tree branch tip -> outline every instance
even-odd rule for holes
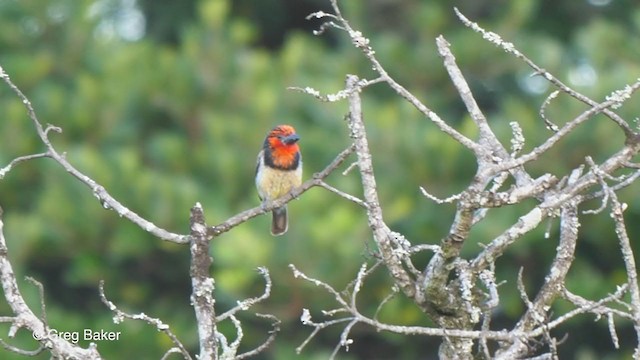
[[[321,93],[317,90],[313,88],[308,86],[303,88],[301,87],[290,86],[285,89],[288,90],[295,91],[299,92],[304,93],[320,98],[322,97]]]
[[[300,318],[301,322],[304,324],[310,323],[311,321],[311,315],[309,309],[305,308],[303,308],[302,311]]]
[[[319,19],[326,17],[331,17],[329,18],[337,19],[337,17],[333,14],[327,13],[323,11],[317,11],[311,13],[305,17],[306,20],[310,20],[314,18]]]
[[[297,278],[301,275],[301,272],[296,268],[294,264],[290,263],[288,266],[293,272],[294,273],[294,277]]]
[[[276,316],[272,314],[260,313],[255,313],[254,315],[261,318],[274,320],[276,322],[279,324],[281,323],[281,320]]]
[[[438,46],[438,47],[449,48],[451,44],[446,40],[442,34],[441,34],[436,37],[436,42]]]
[[[44,130],[44,134],[47,135],[49,131],[53,131],[60,134],[63,132],[62,128],[48,123]]]
[[[25,276],[25,280],[32,284],[33,285],[37,287],[41,290],[43,289],[43,286],[41,282],[30,276]]]
[[[326,102],[336,102],[343,99],[347,98],[351,93],[347,90],[341,90],[334,94],[330,94],[324,95],[317,90],[311,87],[303,87],[305,88],[297,87],[287,87],[287,90],[290,90],[299,92],[310,95],[321,101]]]
[[[462,195],[461,193],[459,194],[455,194],[445,199],[441,199],[433,195],[426,190],[423,186],[419,186],[419,188],[423,196],[424,196],[438,204],[440,204],[451,203],[460,199]]]
[[[305,17],[305,20],[310,20],[313,18],[321,18],[325,16],[325,13],[322,11],[317,11],[309,14]]]
[[[341,174],[344,176],[348,175],[353,169],[354,168],[359,165],[358,164],[357,161],[355,161],[351,163]]]
[[[470,20],[464,16],[464,14],[457,8],[459,7],[453,7],[454,12],[458,18],[464,22],[470,22]]]

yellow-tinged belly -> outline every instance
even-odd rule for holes
[[[300,186],[302,173],[301,168],[287,171],[275,169],[265,166],[260,166],[256,179],[256,185],[261,199],[266,200],[274,200],[286,194],[293,188]]]

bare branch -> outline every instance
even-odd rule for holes
[[[568,122],[554,134],[543,143],[535,148],[530,152],[510,161],[507,161],[494,167],[491,171],[495,173],[507,170],[519,166],[523,165],[540,157],[540,155],[552,148],[559,140],[563,138],[572,131],[579,125],[608,108],[613,106],[618,103],[617,100],[608,100],[599,104],[598,104],[584,112],[572,120]],[[630,85],[634,91],[640,88],[640,81]]]
[[[13,269],[8,257],[8,250],[3,230],[4,224],[2,220],[2,210],[0,207],[0,280],[3,290],[5,298],[11,310],[16,315],[12,319],[12,323],[9,333],[9,337],[14,337],[17,332],[20,328],[25,328],[32,333],[34,338],[40,342],[41,346],[50,349],[52,355],[67,358],[94,359],[101,359],[100,355],[94,345],[84,349],[61,338],[52,334],[46,324],[31,311],[19,290]],[[12,349],[20,350],[5,343],[7,349]],[[0,67],[0,76],[5,77],[7,76]],[[38,348],[34,353],[40,351]]]
[[[599,103],[569,87],[530,60],[511,43],[466,18],[455,8],[456,14],[465,25],[509,54],[522,61],[556,87],[540,106],[539,115],[552,134],[523,155],[526,140],[520,122],[509,121],[512,137],[510,145],[501,143],[475,98],[445,38],[437,37],[436,46],[451,80],[478,131],[478,139],[471,139],[449,124],[390,76],[377,58],[369,39],[349,24],[340,11],[337,0],[330,0],[334,13],[316,12],[308,16],[325,21],[314,34],[318,35],[329,29],[343,30],[376,73],[371,81],[347,74],[344,89],[332,94],[324,94],[312,87],[289,87],[324,102],[348,101],[349,113],[345,118],[354,143],[343,151],[323,170],[283,197],[237,214],[216,226],[207,226],[201,205],[197,203],[191,210],[190,234],[171,233],[132,212],[115,199],[98,183],[74,167],[51,144],[49,134],[63,129],[52,125],[43,126],[28,99],[11,81],[1,67],[0,76],[23,103],[45,148],[43,153],[17,157],[0,170],[0,180],[19,163],[43,157],[50,157],[89,188],[104,206],[161,239],[190,246],[192,291],[191,298],[197,320],[199,344],[199,359],[241,359],[258,354],[273,343],[281,323],[272,315],[256,315],[274,322],[265,343],[250,351],[237,355],[245,333],[237,314],[268,298],[273,285],[266,268],[257,269],[266,281],[263,294],[242,300],[221,315],[216,314],[210,251],[211,240],[244,222],[288,203],[313,187],[319,186],[363,208],[377,248],[373,265],[363,264],[353,280],[341,291],[290,266],[295,277],[310,282],[334,297],[335,306],[321,311],[321,320],[312,319],[310,310],[303,309],[300,322],[314,329],[297,349],[298,353],[324,328],[338,324],[343,329],[330,357],[335,358],[342,348],[348,351],[354,340],[353,328],[358,324],[404,335],[436,336],[443,340],[438,353],[443,358],[471,359],[475,350],[486,358],[509,359],[533,356],[537,359],[558,359],[558,347],[563,341],[552,336],[552,330],[576,316],[586,314],[606,321],[614,348],[620,346],[614,317],[632,321],[637,340],[634,356],[640,360],[640,289],[634,256],[623,215],[627,205],[619,200],[616,191],[634,183],[640,176],[639,165],[632,161],[640,151],[640,136],[614,111],[630,100],[640,86],[640,79],[613,92]],[[457,207],[448,234],[438,243],[427,237],[415,245],[385,223],[364,120],[361,95],[368,87],[383,82],[412,105],[442,132],[472,152],[479,167],[466,190],[442,200],[419,187],[423,195],[438,204],[455,203]],[[580,223],[578,208],[585,200],[601,199],[600,207],[582,213],[595,216],[610,209],[628,277],[626,283],[604,298],[592,301],[571,293],[566,288],[567,274],[574,258]],[[496,281],[496,261],[516,241],[556,217],[560,217],[560,235],[555,257],[540,289],[529,298],[520,273],[516,285],[527,308],[512,329],[497,331],[491,329],[493,311],[500,303],[499,285]],[[532,176],[524,166],[538,160],[587,121],[596,121],[600,112],[615,123],[626,138],[624,146],[597,165],[590,156],[568,174]],[[95,346],[85,349],[50,336],[46,318],[43,289],[39,282],[41,316],[37,317],[27,306],[21,296],[9,261],[0,218],[0,281],[14,316],[0,317],[0,322],[10,323],[9,337],[13,337],[22,327],[39,335],[40,348],[34,351],[20,350],[0,340],[4,348],[23,354],[32,354],[51,348],[52,357],[100,358]],[[519,218],[498,236],[481,242],[483,250],[465,259],[461,257],[462,249],[474,226],[485,219],[493,209],[517,204]],[[388,324],[378,321],[379,310],[399,292],[410,299],[435,323],[435,327]],[[388,271],[392,279],[391,294],[383,299],[373,314],[360,313],[358,298],[367,278],[379,267]],[[330,185],[324,180],[355,151],[357,159],[342,174],[357,168],[363,188],[363,196],[354,196]],[[144,314],[128,315],[105,298],[102,282],[100,288],[101,299],[115,313],[114,322],[126,318],[144,320],[169,336],[174,344],[162,357],[179,352],[186,360],[192,357],[165,324]],[[562,91],[590,107],[572,119],[558,119],[559,127],[545,114],[551,103]],[[575,308],[555,318],[550,310],[559,296],[568,300]],[[413,263],[414,255],[425,250],[434,253],[422,272]],[[219,322],[228,319],[237,332],[234,340],[218,330]],[[492,122],[492,126],[508,126]]]
[[[280,330],[280,320],[276,317],[272,315],[268,314],[261,314],[257,313],[256,316],[263,318],[268,319],[272,321],[272,329],[269,333],[269,337],[260,345],[254,349],[241,354],[236,357],[238,360],[246,358],[257,355],[268,348],[275,340],[277,334]]]
[[[471,21],[462,14],[458,9],[454,7],[454,11],[464,25],[481,34],[483,38],[501,48],[505,51],[524,61],[529,66],[534,69],[535,73],[539,74],[556,86],[563,92],[594,108],[598,106],[597,102],[567,86],[550,73],[537,65],[522,53],[516,49],[512,43],[504,41],[498,34],[485,30],[476,23]],[[635,136],[635,133],[630,127],[627,122],[615,113],[605,107],[601,111],[617,124],[628,138]]]
[[[14,166],[22,162],[23,162],[39,158],[48,157],[49,157],[49,153],[38,153],[40,154],[35,154],[23,156],[18,157],[12,160],[9,164],[2,168],[0,168],[0,180],[4,178],[9,171],[11,171]]]
[[[577,204],[569,202],[562,208],[561,221],[560,240],[555,258],[542,287],[533,301],[528,300],[522,284],[522,268],[519,273],[518,282],[521,296],[527,306],[527,310],[513,330],[519,333],[527,333],[539,325],[552,348],[554,343],[548,333],[549,329],[547,319],[551,303],[561,294],[565,278],[573,261],[578,233],[579,224],[577,214]],[[496,358],[501,359],[511,359],[524,356],[530,351],[527,343],[519,339],[508,348],[500,350]]]
[[[422,194],[429,199],[439,204],[452,203],[460,199],[462,195],[462,193],[455,194],[447,198],[443,199],[441,199],[432,194],[427,191],[424,187],[420,186],[419,188]]]
[[[308,310],[303,313],[303,322],[316,327],[305,344],[323,327],[343,322],[347,324],[334,351],[334,356],[348,339],[351,327],[360,322],[369,324],[379,330],[426,334],[439,333],[448,352],[441,349],[440,356],[470,358],[471,339],[479,339],[479,346],[486,357],[491,357],[487,340],[498,340],[500,335],[490,330],[491,310],[498,305],[499,297],[494,271],[495,261],[516,240],[540,226],[544,219],[561,218],[560,241],[554,261],[542,287],[532,301],[527,298],[521,284],[522,297],[528,305],[527,310],[516,326],[502,342],[499,356],[526,356],[531,342],[541,341],[548,345],[550,351],[539,358],[558,358],[557,347],[561,342],[551,335],[550,330],[559,323],[549,322],[549,309],[556,298],[563,295],[565,277],[573,260],[579,224],[577,212],[578,205],[589,198],[603,197],[602,210],[611,196],[604,190],[613,188],[605,184],[608,180],[616,182],[616,189],[627,186],[640,176],[640,172],[614,177],[614,172],[623,167],[633,167],[630,161],[640,150],[640,140],[625,121],[612,111],[629,99],[640,87],[640,79],[613,93],[599,104],[568,87],[527,58],[510,43],[504,41],[499,35],[485,30],[468,20],[456,8],[456,13],[466,25],[509,53],[522,60],[560,89],[547,97],[540,109],[540,116],[553,134],[529,152],[521,155],[526,140],[519,122],[509,122],[513,134],[510,151],[500,143],[475,99],[445,39],[441,36],[435,41],[451,80],[479,131],[478,142],[469,139],[444,123],[437,115],[391,78],[376,58],[369,40],[347,22],[341,13],[336,0],[330,0],[335,14],[315,13],[311,16],[329,19],[320,32],[332,27],[345,31],[356,48],[360,49],[379,76],[376,82],[383,81],[425,115],[445,133],[472,151],[477,158],[478,172],[466,190],[446,199],[440,199],[421,188],[423,195],[439,204],[457,202],[457,211],[448,235],[441,240],[440,246],[425,248],[435,252],[423,274],[416,270],[410,258],[415,248],[402,235],[392,232],[385,223],[379,203],[360,101],[360,94],[364,87],[356,75],[348,75],[345,89],[332,96],[330,101],[348,98],[349,104],[348,126],[355,142],[358,165],[361,174],[368,220],[382,260],[394,280],[394,286],[416,302],[442,329],[419,329],[403,326],[398,328],[377,322],[377,310],[372,320],[357,312],[355,295],[365,276],[361,270],[354,283],[354,291],[348,299],[343,297],[329,285],[318,280],[306,278],[334,295],[340,307],[324,314],[330,316],[346,313],[343,318],[317,323],[312,322]],[[599,113],[603,113],[620,126],[627,139],[624,147],[597,166],[588,160],[592,170],[584,174],[582,165],[560,180],[549,173],[533,179],[523,166],[536,160],[579,126]],[[490,209],[519,203],[533,197],[538,203],[490,243],[474,258],[468,261],[459,258],[460,251],[473,226],[483,219]],[[591,107],[558,128],[546,115],[546,108],[562,91]],[[487,289],[486,302],[482,304],[476,288],[479,279]],[[481,332],[469,333],[481,316],[483,320]],[[315,89],[305,88],[300,90],[326,101]],[[502,189],[511,175],[516,183],[508,189]],[[607,314],[618,314],[615,309],[598,307]],[[598,183],[603,190],[587,194]],[[582,307],[575,315],[588,311]]]
[[[490,327],[492,312],[499,304],[499,297],[496,283],[495,282],[495,269],[492,263],[491,268],[481,271],[478,276],[489,292],[488,295],[488,300],[484,303],[485,307],[483,311],[481,329],[483,335],[480,337],[479,342],[484,355],[486,359],[490,359],[492,357],[488,346],[487,339],[484,335],[490,331]]]
[[[589,312],[597,315],[598,317],[612,314],[625,319],[632,320],[632,315],[626,312],[611,307],[603,306],[607,302],[614,301],[620,299],[628,290],[628,284],[624,284],[617,287],[616,292],[609,298],[605,301],[601,300],[595,302],[584,298],[578,295],[572,293],[565,288],[562,290],[562,297],[575,305],[584,312]]]
[[[349,99],[349,106],[350,114],[348,124],[355,146],[359,169],[363,186],[364,200],[367,205],[367,216],[369,220],[369,225],[373,233],[375,241],[379,248],[384,262],[398,285],[407,296],[411,298],[415,297],[415,286],[413,280],[402,265],[402,259],[394,249],[397,245],[394,237],[391,231],[384,222],[381,208],[379,203],[376,186],[376,182],[362,114],[360,97],[358,92],[353,92]],[[346,89],[354,89],[358,83],[358,77],[349,74],[346,81]]]
[[[512,129],[513,137],[511,140],[512,149],[511,153],[511,157],[515,157],[523,149],[525,142],[525,138],[519,123],[515,121],[509,123]]]
[[[514,336],[520,336],[523,334],[510,334],[505,331],[479,331],[435,328],[416,326],[393,325],[382,323],[372,318],[367,317],[361,314],[355,307],[356,301],[354,298],[358,292],[352,292],[350,300],[344,299],[341,294],[328,284],[320,280],[307,276],[295,267],[294,265],[290,264],[296,278],[301,278],[323,289],[334,296],[340,307],[330,311],[324,311],[324,315],[331,316],[338,314],[345,314],[345,317],[341,318],[328,320],[321,322],[314,322],[308,309],[304,309],[301,318],[302,323],[314,327],[314,331],[310,335],[297,350],[298,354],[304,347],[320,330],[333,325],[348,322],[360,322],[371,326],[379,330],[394,332],[399,334],[465,338],[472,339],[478,339],[483,336],[492,340],[508,341],[510,342],[514,340]],[[361,284],[365,277],[366,272],[362,272],[362,267],[359,273],[357,283]]]
[[[33,284],[38,290],[40,302],[40,319],[46,327],[48,327],[48,323],[46,317],[46,308],[44,298],[44,288],[42,284],[38,281],[31,277],[26,276],[28,277],[24,278],[29,282]]]
[[[222,354],[230,354],[229,358],[233,357],[234,359],[241,341],[244,336],[241,323],[233,314],[228,317],[232,320],[231,321],[236,329],[236,338]],[[223,359],[228,357],[223,355]]]
[[[260,266],[257,270],[263,277],[265,281],[265,289],[262,295],[258,297],[250,298],[240,301],[239,300],[237,305],[231,309],[218,316],[217,317],[216,321],[220,322],[226,319],[231,316],[235,315],[239,311],[243,311],[247,310],[252,306],[268,298],[271,294],[272,282],[269,273],[268,269]]]
[[[604,304],[621,298],[625,294],[629,287],[626,285],[618,286],[615,292],[595,302],[586,302],[581,306],[545,324],[546,329],[538,328],[529,333],[529,337],[536,337],[542,335],[544,331],[547,331],[556,327],[564,323],[572,317],[589,312],[598,312],[603,311],[601,307]],[[603,312],[607,314],[608,310]]]
[[[159,331],[165,333],[170,339],[175,346],[166,353],[165,356],[170,353],[173,352],[172,349],[177,349],[184,359],[191,360],[192,358],[184,346],[170,329],[170,327],[159,319],[151,317],[143,313],[135,314],[129,314],[118,309],[114,303],[107,299],[104,290],[104,281],[101,280],[99,286],[99,294],[101,300],[109,310],[115,313],[113,320],[115,324],[122,323],[123,319],[140,320],[145,322],[155,327]]]
[[[0,339],[0,346],[9,351],[20,355],[27,356],[35,356],[41,353],[45,350],[45,348],[41,343],[38,348],[34,350],[26,350],[18,348],[7,343],[4,340]]]
[[[454,55],[450,51],[450,44],[445,40],[443,36],[438,36],[436,40],[438,50],[440,55],[443,59],[445,67],[462,100],[466,107],[469,114],[479,130],[479,138],[478,143],[484,150],[476,152],[479,163],[482,167],[484,162],[490,163],[493,156],[505,156],[507,153],[498,140],[489,126],[486,118],[476,102],[468,85],[462,73],[456,64]],[[489,148],[495,151],[492,153],[487,151]]]
[[[170,348],[162,357],[161,360],[166,360],[170,358],[171,354],[177,353],[181,353],[181,351],[179,348],[173,347],[174,348]]]
[[[190,249],[191,253],[191,263],[190,274],[192,282],[192,290],[191,301],[195,311],[197,322],[200,348],[199,355],[199,359],[216,359],[218,354],[218,342],[216,337],[218,333],[216,325],[215,300],[213,294],[215,287],[214,279],[210,275],[210,269],[212,260],[209,254],[210,245],[203,210],[199,202],[193,208],[192,206],[190,219],[191,237]]]
[[[326,102],[335,102],[346,99],[354,92],[358,91],[358,92],[369,86],[385,81],[384,77],[379,77],[371,80],[363,79],[359,80],[357,86],[352,89],[344,89],[334,94],[323,95],[317,90],[313,88],[309,87],[302,88],[300,87],[288,87],[287,90],[295,91],[310,95],[321,101]]]
[[[340,340],[334,349],[329,359],[333,360],[342,346],[348,353],[349,347],[353,342],[353,340],[348,338],[350,332],[354,325],[358,323],[358,319],[353,319],[346,325],[342,332],[340,336]]]
[[[609,330],[613,344],[616,349],[619,349],[619,342],[615,327],[613,313],[608,313],[607,316],[607,321]]]
[[[458,258],[453,263],[457,273],[458,279],[460,298],[465,308],[466,313],[469,315],[471,323],[475,324],[479,322],[481,313],[481,309],[476,304],[475,297],[473,293],[476,280],[476,275],[470,271],[468,261]]]
[[[323,181],[322,181],[318,184],[322,187],[342,197],[359,205],[364,208],[366,208],[366,203],[362,200],[354,196],[340,190],[339,190]]]
[[[373,68],[388,85],[397,93],[404,98],[429,119],[442,131],[450,136],[461,144],[477,154],[482,151],[481,147],[476,143],[459,132],[442,120],[435,112],[430,109],[406,89],[390,77],[379,61],[375,58],[375,53],[369,44],[369,39],[365,38],[360,31],[354,30],[342,15],[336,0],[331,0],[331,4],[335,13],[333,18],[340,23],[339,28],[344,29],[348,34],[351,39],[353,44],[362,51],[364,55],[371,63]],[[351,88],[359,88],[357,78],[351,86]]]
[[[296,268],[294,264],[289,264],[289,268],[293,271],[294,278],[301,278],[305,280],[323,288],[328,292],[334,296],[336,300],[342,307],[347,308],[349,307],[347,303],[340,293],[335,290],[329,285],[319,280],[309,277],[305,274]]]
[[[189,241],[187,236],[169,232],[157,226],[151,222],[141,217],[120,203],[107,192],[105,188],[70,164],[63,154],[58,153],[51,143],[48,137],[49,131],[62,132],[60,128],[52,126],[48,126],[45,130],[38,119],[30,101],[14,83],[10,79],[0,66],[0,76],[4,81],[20,99],[26,108],[29,117],[33,123],[40,139],[47,149],[46,156],[53,159],[61,165],[64,169],[91,189],[94,195],[101,203],[104,208],[113,210],[120,216],[128,219],[142,229],[161,239],[177,243],[186,243]],[[45,156],[38,154],[37,158]]]
[[[640,287],[638,284],[638,274],[633,251],[624,221],[623,213],[627,206],[619,201],[615,192],[610,191],[610,195],[612,203],[612,209],[611,214],[615,223],[615,231],[618,237],[625,266],[628,279],[629,289],[631,300],[633,319],[633,324],[636,334],[637,345],[634,354],[634,358],[640,359]]]
[[[546,115],[546,110],[549,105],[553,99],[557,98],[557,97],[560,92],[559,90],[555,90],[547,97],[540,108],[539,113],[540,116],[543,120],[548,129],[556,133],[559,129],[559,127],[550,120],[548,118]]]
[[[303,309],[303,312],[301,316],[301,322],[305,325],[312,326],[315,328],[311,333],[296,349],[296,353],[300,354],[304,348],[317,333],[321,330],[329,326],[349,321],[353,319],[350,317],[337,319],[328,321],[324,321],[320,323],[316,323],[312,321],[311,316],[308,309]]]
[[[378,321],[378,315],[381,311],[385,304],[391,300],[392,299],[396,297],[399,292],[399,289],[395,286],[393,286],[390,293],[381,301],[376,310],[373,316],[373,320]]]

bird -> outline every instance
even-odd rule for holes
[[[258,155],[255,176],[255,181],[259,197],[264,204],[268,201],[272,201],[288,193],[294,188],[299,187],[302,181],[302,161],[299,144],[300,138],[292,125],[281,124],[271,129],[264,140],[263,146]],[[271,235],[276,236],[282,235],[288,231],[288,222],[287,205],[272,210],[272,216]]]

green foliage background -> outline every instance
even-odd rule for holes
[[[63,134],[51,136],[56,146],[75,165],[135,212],[174,232],[187,232],[189,209],[197,200],[202,203],[211,225],[259,203],[253,185],[255,156],[268,129],[281,122],[295,125],[302,138],[305,178],[322,168],[349,143],[344,103],[321,103],[306,95],[286,90],[288,86],[311,86],[325,93],[341,90],[347,72],[372,77],[370,66],[342,33],[335,31],[316,38],[309,31],[319,23],[302,19],[314,9],[328,9],[328,1],[266,1],[192,0],[188,1],[64,0],[0,0],[0,64],[32,101],[41,121],[63,127]],[[461,25],[454,16],[453,6],[514,44],[537,63],[596,101],[637,78],[640,71],[640,11],[631,0],[611,2],[497,1],[348,1],[340,1],[353,26],[364,31],[388,71],[447,121],[472,137],[475,131],[437,55],[434,38],[442,33],[448,40],[479,101],[505,145],[510,139],[509,121],[519,121],[530,149],[549,135],[537,112],[550,90],[530,76],[531,70]],[[107,296],[124,310],[162,318],[193,352],[198,348],[190,295],[188,247],[161,242],[101,206],[89,190],[48,159],[19,165],[0,182],[0,198],[10,254],[23,292],[34,310],[38,308],[37,290],[21,279],[29,275],[44,283],[49,325],[61,331],[103,330],[123,332],[119,342],[99,341],[99,351],[107,358],[159,358],[171,345],[167,337],[142,323],[129,321],[116,325],[97,295],[98,282],[105,279]],[[325,359],[338,341],[340,328],[323,330],[299,356],[293,351],[311,331],[298,321],[304,307],[318,317],[320,309],[332,309],[332,299],[321,290],[293,278],[288,263],[341,289],[353,279],[362,261],[370,259],[371,240],[365,216],[359,207],[318,188],[290,204],[291,227],[284,238],[270,237],[268,216],[253,219],[215,240],[212,251],[218,312],[233,306],[237,300],[262,293],[263,283],[254,268],[267,266],[275,283],[272,296],[255,310],[277,314],[284,322],[276,342],[260,359]],[[414,243],[437,243],[452,222],[453,206],[437,206],[419,194],[419,185],[442,197],[461,191],[474,174],[474,158],[390,90],[379,84],[364,93],[364,107],[386,221]],[[604,295],[626,280],[611,220],[606,216],[584,216],[577,257],[569,278],[571,290],[591,299]],[[541,283],[556,246],[557,223],[552,223],[550,239],[543,238],[543,228],[522,239],[498,262],[498,281],[505,280],[496,328],[509,327],[524,308],[514,289],[516,271],[522,266],[531,295]],[[622,133],[603,117],[596,117],[529,169],[535,174],[564,174],[589,155],[600,161],[623,144]],[[617,322],[623,353],[609,354],[614,350],[604,322],[583,316],[554,333],[572,332],[561,350],[562,359],[626,358],[636,343],[629,323]],[[437,352],[438,340],[383,334],[363,326],[353,329],[354,344],[342,359],[432,359]],[[43,151],[21,102],[4,86],[0,86],[0,166],[17,156]],[[475,229],[465,249],[467,256],[508,227],[527,207],[497,210]],[[425,325],[429,322],[412,305],[400,298],[390,301],[379,318],[397,324]],[[371,315],[392,285],[383,271],[372,277],[360,299],[362,311]],[[548,109],[548,117],[561,124],[583,111],[586,107],[562,94]],[[270,324],[246,314],[244,349],[249,350],[265,339]],[[638,245],[636,184],[623,192],[630,235]],[[328,179],[332,185],[356,195],[361,192],[356,174],[336,174]],[[30,334],[23,331],[8,342],[27,348],[37,347]],[[619,112],[629,120],[638,116],[638,102],[630,101]],[[146,33],[135,32],[140,20],[146,20]],[[0,335],[6,340],[8,325],[2,325]],[[1,358],[17,358],[0,348]],[[222,326],[231,337],[234,329]],[[568,310],[559,303],[557,313]]]

